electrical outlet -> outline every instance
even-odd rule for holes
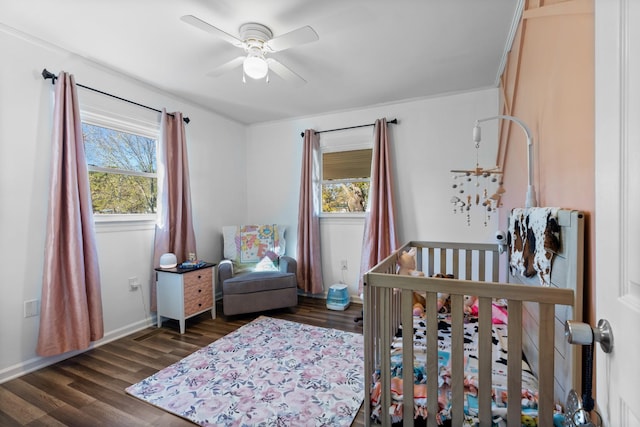
[[[130,291],[134,291],[138,289],[140,286],[140,282],[138,277],[136,276],[132,277],[131,276],[128,280],[129,288]]]
[[[39,312],[39,300],[36,299],[32,300],[24,301],[24,318],[38,316]]]
[[[344,259],[340,261],[340,265],[342,270],[347,270],[348,268],[347,260],[345,259]]]

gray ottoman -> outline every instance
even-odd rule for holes
[[[234,276],[223,281],[222,285],[223,299],[223,311],[225,315],[231,315],[263,311],[280,308],[296,306],[298,302],[297,289],[297,282],[295,274],[290,272],[270,271],[263,271],[259,272],[250,272]]]

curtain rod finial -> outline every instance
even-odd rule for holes
[[[49,79],[53,80],[52,81],[52,85],[54,83],[56,78],[57,78],[56,75],[50,72],[45,68],[44,68],[41,74],[44,80]]]

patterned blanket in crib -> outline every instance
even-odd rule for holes
[[[507,326],[493,324],[492,329],[492,412],[495,425],[502,425],[506,416],[507,386]],[[465,425],[473,426],[477,425],[478,406],[477,397],[478,373],[478,360],[477,356],[478,330],[477,318],[470,317],[464,325],[464,395]],[[437,418],[439,424],[444,424],[451,419],[451,390],[450,386],[451,372],[450,360],[451,344],[451,326],[450,315],[439,317],[438,334],[438,357],[439,361],[438,374],[439,393],[437,397],[439,410]],[[414,317],[414,364],[413,369],[414,385],[414,417],[427,419],[426,370],[426,329],[424,320],[419,317]],[[402,390],[403,383],[402,348],[402,328],[393,341],[391,359],[391,372],[392,404],[389,412],[394,423],[402,420],[404,413]],[[537,397],[538,383],[529,365],[523,359],[522,368],[522,407],[523,421],[533,425],[537,425]],[[373,389],[371,394],[372,418],[379,419],[382,410],[380,402],[381,398],[379,376],[378,370],[373,377]]]

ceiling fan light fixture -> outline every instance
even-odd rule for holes
[[[269,84],[271,71],[283,79],[299,84],[307,83],[302,77],[282,63],[271,57],[265,58],[266,54],[278,52],[319,40],[318,34],[309,26],[304,26],[280,35],[274,38],[271,30],[263,24],[252,22],[242,24],[239,28],[237,36],[228,33],[212,25],[193,15],[183,15],[181,20],[194,27],[214,35],[228,43],[245,51],[246,55],[239,56],[219,66],[206,74],[210,76],[218,77],[227,72],[243,65],[242,81],[246,83],[247,77],[257,80],[263,79]]]
[[[267,76],[269,69],[268,65],[264,57],[263,53],[259,50],[251,50],[248,54],[243,63],[243,69],[245,74],[251,78],[258,80],[263,78]]]

